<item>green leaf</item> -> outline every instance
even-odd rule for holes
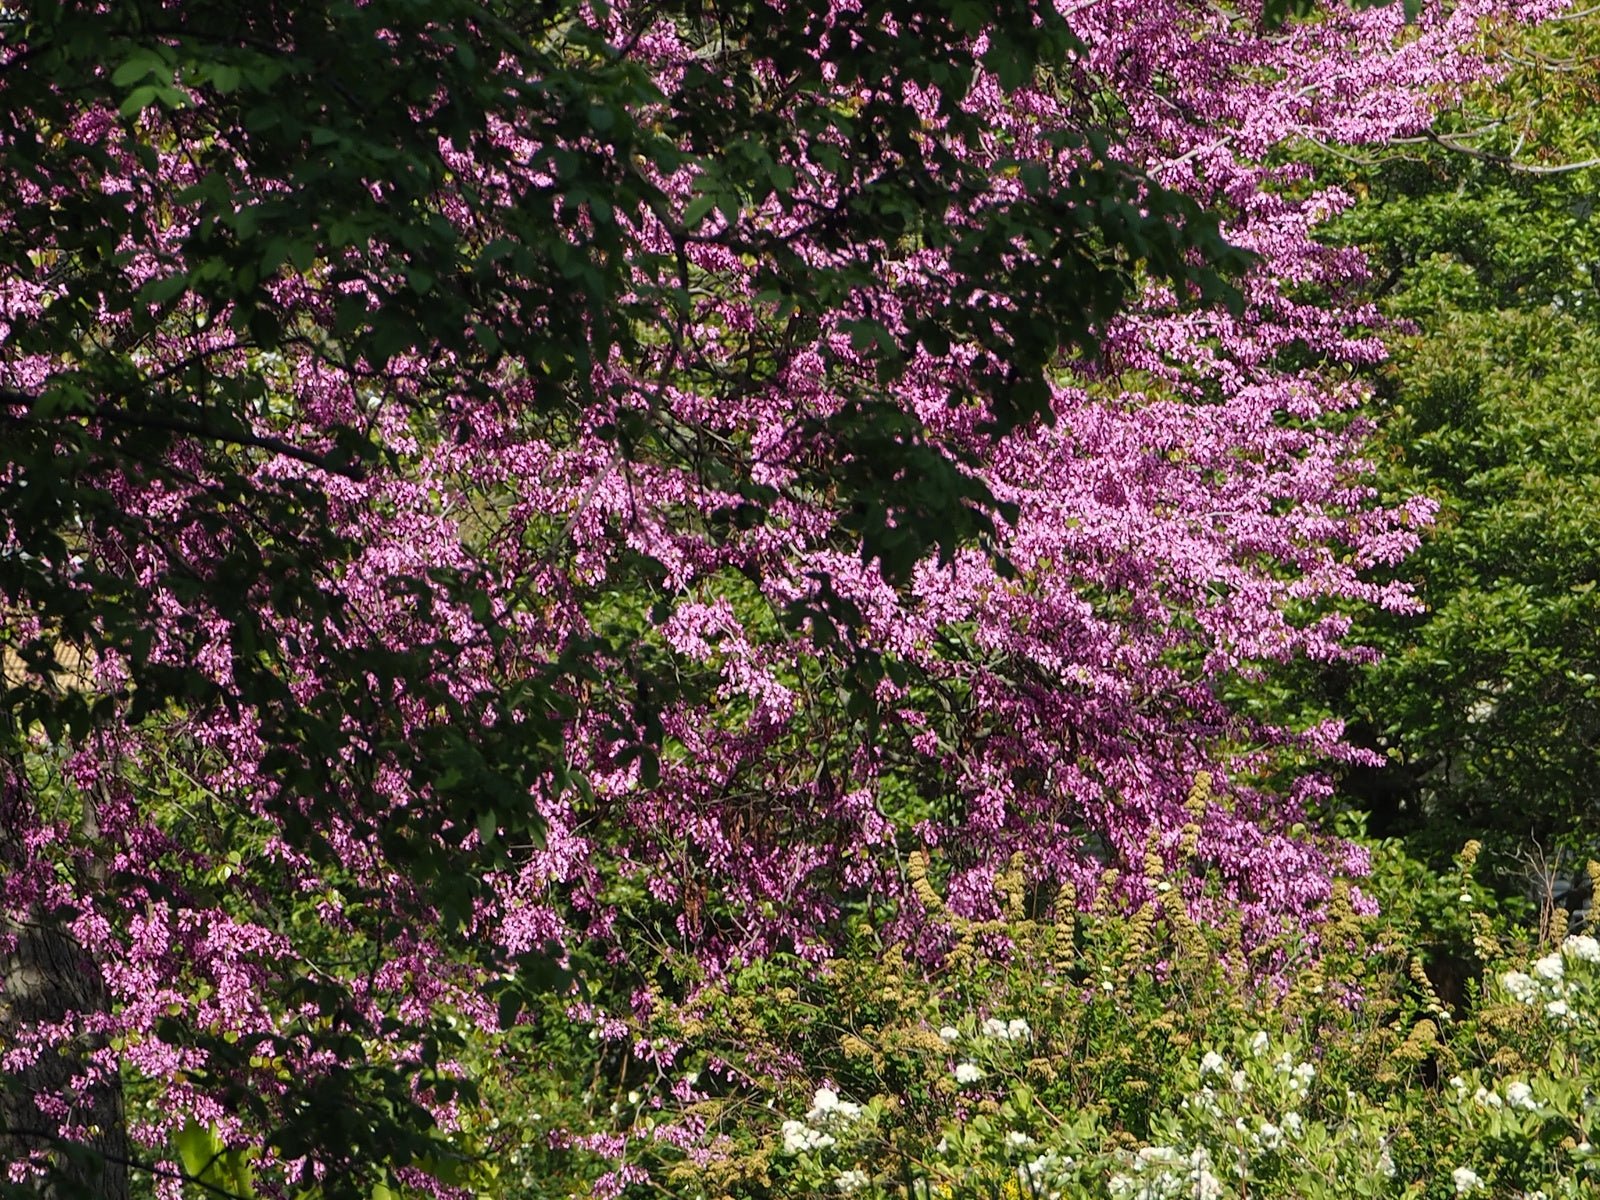
[[[119,107],[119,114],[124,117],[132,117],[137,115],[156,101],[162,89],[155,85],[146,84],[134,89]]]
[[[160,72],[167,65],[158,55],[148,50],[141,50],[123,63],[112,75],[111,82],[115,87],[126,87],[153,74]]]
[[[138,301],[145,304],[162,305],[185,292],[190,279],[186,273],[180,272],[175,274],[147,282],[141,288],[138,294]]]
[[[197,1179],[202,1178],[223,1145],[210,1128],[191,1120],[172,1138],[186,1174]]]
[[[683,223],[685,228],[692,231],[699,226],[716,205],[716,197],[705,193],[701,193],[691,200],[683,213]]]
[[[242,80],[242,73],[238,68],[224,64],[213,64],[208,72],[211,84],[218,93],[227,94],[237,90]]]

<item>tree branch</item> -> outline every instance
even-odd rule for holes
[[[199,423],[153,414],[135,414],[102,405],[83,411],[62,414],[104,421],[126,427],[155,429],[221,443],[262,449],[301,462],[332,474],[358,481],[364,480],[367,474],[359,465],[334,463],[326,456],[305,449],[279,438],[240,430],[226,431]],[[0,401],[30,410],[39,398],[8,389],[0,389]],[[46,421],[30,411],[26,418],[13,416],[13,420],[31,420],[41,425]]]

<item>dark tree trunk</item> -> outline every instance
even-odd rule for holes
[[[79,1144],[66,1145],[53,1137],[57,1123],[40,1112],[34,1100],[41,1095],[64,1094],[97,1043],[86,1038],[40,1054],[32,1063],[14,1072],[0,1072],[0,1189],[6,1188],[4,1166],[45,1150],[50,1175],[31,1191],[45,1200],[126,1200],[128,1193],[128,1149],[120,1083],[115,1080],[77,1095],[70,1121],[91,1131]],[[107,1011],[108,999],[99,968],[62,925],[60,915],[35,908],[25,913],[0,913],[0,1053],[13,1044],[16,1030],[39,1023],[55,1023],[74,1013]],[[18,837],[32,819],[33,807],[28,780],[17,760],[0,749],[0,878],[21,866],[24,852]],[[93,800],[86,797],[84,832],[91,839],[97,833]]]

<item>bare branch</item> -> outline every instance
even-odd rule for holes
[[[1461,143],[1454,139],[1430,132],[1426,139],[1445,149],[1462,154],[1477,160],[1495,164],[1515,173],[1544,176],[1573,173],[1600,167],[1600,156],[1577,162],[1548,165],[1540,165],[1517,162],[1514,157],[1481,150]]]

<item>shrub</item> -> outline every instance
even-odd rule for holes
[[[1545,946],[1465,903],[1483,982],[1471,982],[1459,1009],[1444,1004],[1408,948],[1415,925],[1375,914],[1350,880],[1340,882],[1321,931],[1252,946],[1236,920],[1196,923],[1153,854],[1143,883],[1155,898],[1129,911],[1111,900],[1128,889],[1111,879],[1082,911],[1070,891],[1044,898],[1029,892],[1020,859],[998,877],[999,919],[974,922],[937,910],[952,939],[951,953],[929,970],[859,920],[844,953],[820,965],[777,956],[715,980],[693,979],[682,1003],[656,1000],[626,1028],[632,1044],[662,1051],[655,1079],[636,1086],[607,1146],[610,1163],[593,1192],[613,1195],[636,1181],[687,1197],[1096,1197],[1105,1200],[1220,1200],[1224,1197],[1578,1197],[1594,1186],[1589,1130],[1600,1110],[1600,942],[1584,936]],[[908,872],[924,900],[938,901],[932,864],[914,859]],[[1468,845],[1454,887],[1471,898],[1477,846]]]

